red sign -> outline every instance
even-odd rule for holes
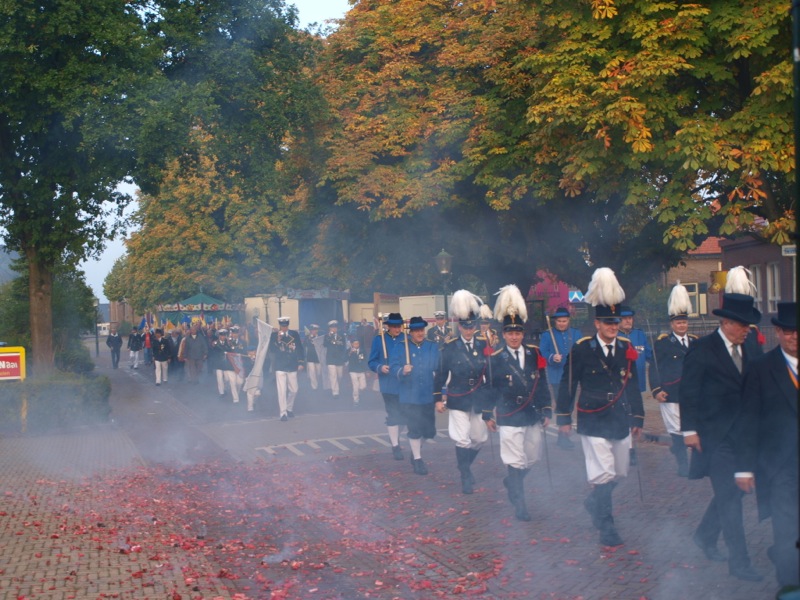
[[[4,353],[0,355],[0,380],[15,380],[23,378],[23,359],[20,353]]]

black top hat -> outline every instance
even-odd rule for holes
[[[595,319],[602,320],[608,322],[617,323],[620,321],[621,305],[618,304],[609,306],[603,305],[597,305],[595,308]]]
[[[385,318],[383,322],[388,325],[403,325],[403,319],[400,313],[389,313],[387,317]]]
[[[762,314],[754,307],[754,298],[748,295],[737,293],[724,293],[721,307],[712,311],[713,314],[721,317],[731,319],[746,324],[759,324]]]
[[[423,329],[427,327],[428,323],[423,318],[419,316],[415,316],[410,319],[409,324],[409,330]]]
[[[571,316],[567,308],[559,306],[555,311],[552,316],[554,318],[567,317],[571,317]]]
[[[503,332],[516,331],[524,331],[524,323],[522,319],[517,315],[506,315],[503,320]]]
[[[772,317],[771,320],[772,324],[784,330],[797,330],[797,306],[796,302],[781,302],[777,304],[778,309],[778,313],[777,317]]]

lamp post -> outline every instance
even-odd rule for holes
[[[449,317],[447,305],[448,281],[451,274],[452,262],[452,256],[443,249],[434,259],[437,268],[443,279],[444,303],[444,309],[446,321],[446,325],[449,330]]]
[[[98,320],[99,300],[96,296],[93,300],[94,313],[95,321],[95,331],[96,353],[96,357],[99,357],[99,341]]]
[[[279,318],[283,317],[282,316],[282,305],[284,301],[285,297],[286,289],[284,286],[280,285],[275,288],[276,298],[277,304],[278,302]]]

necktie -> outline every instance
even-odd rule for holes
[[[467,342],[466,346],[467,348],[468,353],[471,353],[472,349],[472,345],[471,342]]]
[[[742,363],[742,359],[738,345],[733,345],[731,354],[734,364],[741,374],[743,365]]]
[[[518,364],[522,367],[522,365],[520,362],[519,350],[515,350],[514,353]]]
[[[607,350],[606,355],[608,357],[613,357],[613,345],[611,344],[607,344],[606,346]]]
[[[682,337],[681,340],[681,342],[684,348],[686,348],[688,347],[687,342],[685,337]]]

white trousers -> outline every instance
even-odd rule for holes
[[[294,404],[298,389],[298,385],[297,372],[275,371],[279,408],[281,416],[287,415],[287,411],[293,411]]]
[[[363,372],[349,372],[353,390],[353,403],[359,403],[360,397],[360,391],[366,389],[366,374]]]
[[[660,403],[660,409],[663,422],[667,431],[671,435],[681,435],[680,420],[680,407],[678,403],[666,403]]]
[[[156,384],[165,383],[168,381],[168,361],[154,361],[155,367],[155,380]]]
[[[480,449],[488,438],[488,429],[480,414],[458,410],[448,410],[448,430],[449,436],[455,443],[457,447],[472,449]]]
[[[138,369],[140,351],[135,351],[131,350],[129,353],[129,363],[132,368]]]
[[[339,395],[339,382],[343,375],[343,365],[327,365],[327,367],[331,388],[332,393],[335,397]]]
[[[582,448],[584,454],[587,473],[587,479],[590,484],[597,485],[605,484],[627,476],[630,462],[630,451],[632,440],[630,435],[621,440],[609,440],[604,438],[581,435]]]
[[[527,469],[540,460],[542,449],[542,437],[543,433],[541,423],[530,426],[520,427],[502,426],[498,427],[499,432],[501,460],[505,465],[520,469]]]
[[[229,370],[216,369],[216,376],[218,391],[221,396],[225,394],[225,384],[228,383],[232,394],[234,403],[238,403],[239,401],[238,377],[235,371]]]
[[[321,365],[318,363],[310,362],[306,364],[307,371],[312,389],[317,391],[319,384],[319,380],[321,373]]]

